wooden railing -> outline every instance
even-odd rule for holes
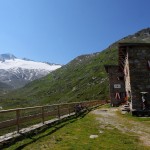
[[[101,105],[106,103],[106,101],[102,101],[98,100],[96,101],[88,101],[78,102],[59,104],[50,105],[40,106],[30,107],[13,109],[5,110],[0,111],[0,129],[9,128],[15,126],[16,126],[16,130],[18,133],[20,129],[25,127],[26,126],[21,127],[22,124],[27,124],[26,127],[29,126],[33,125],[31,124],[36,124],[35,120],[38,120],[38,122],[42,122],[44,125],[45,121],[50,120],[54,118],[61,118],[61,116],[73,114],[77,113],[78,110],[77,107],[81,107],[81,109],[87,109],[91,107]],[[29,123],[30,122],[32,123]]]

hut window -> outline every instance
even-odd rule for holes
[[[124,77],[122,76],[117,77],[118,80],[124,80]]]

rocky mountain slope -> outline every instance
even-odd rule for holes
[[[116,42],[111,45],[106,49],[100,52],[92,54],[79,56],[66,65],[58,69],[47,76],[38,80],[36,80],[28,84],[24,87],[5,96],[5,97],[1,98],[2,100],[0,103],[3,107],[7,108],[19,106],[27,106],[44,104],[51,103],[57,103],[75,101],[93,100],[98,99],[102,100],[105,99],[109,99],[108,79],[104,67],[105,64],[118,64],[118,54],[117,47],[119,42],[150,42],[150,28],[141,30],[133,35],[130,35]]]
[[[3,90],[10,89],[14,89],[22,87],[26,84],[36,79],[43,77],[49,73],[61,67],[61,65],[50,64],[46,63],[32,61],[27,59],[19,59],[13,55],[11,54],[1,54],[0,57],[0,82],[1,82],[0,86]]]

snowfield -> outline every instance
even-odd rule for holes
[[[12,60],[12,59],[10,60],[0,61],[0,69],[4,69],[5,70],[18,68],[27,69],[36,69],[45,70],[52,71],[57,69],[61,67],[61,65],[50,65],[45,63],[32,61],[28,61],[20,59],[16,59]]]
[[[29,60],[21,59],[16,58],[14,55],[10,54],[4,54],[0,55],[0,82],[4,83],[14,89],[22,87],[28,83],[32,81],[40,78],[45,76],[51,72],[61,67],[61,65],[51,64],[46,63],[42,62],[38,62]]]

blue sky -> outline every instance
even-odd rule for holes
[[[0,0],[0,54],[5,53],[11,53],[20,58],[26,57],[27,58],[39,61],[46,61],[54,63],[65,64],[67,63],[76,57],[83,54],[88,54],[101,51],[106,48],[111,44],[116,41],[130,34],[132,34],[144,28],[150,27],[150,0]]]

